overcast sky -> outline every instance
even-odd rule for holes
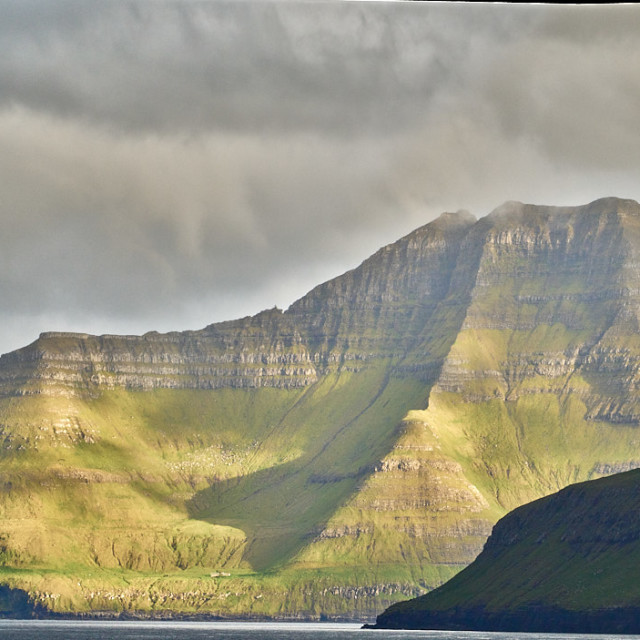
[[[445,3],[140,1],[0,0],[0,353],[26,345],[47,329],[125,334],[201,328],[212,322],[248,315],[275,305],[285,308],[315,285],[357,265],[375,250],[449,210],[467,209],[480,218],[506,200],[562,205],[582,204],[610,194],[640,200],[640,7],[633,5],[576,6]]]

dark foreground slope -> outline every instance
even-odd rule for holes
[[[516,509],[497,523],[482,552],[472,564],[440,588],[422,597],[394,605],[377,618],[377,628],[412,628],[433,629],[597,633],[640,633],[640,470],[633,471],[571,486],[555,494]]]
[[[446,214],[380,250],[355,269],[314,289],[284,312],[276,309],[194,331],[126,336],[47,333],[27,347],[0,357],[0,583],[14,590],[3,602],[29,600],[41,611],[84,614],[197,615],[369,619],[394,602],[425,593],[446,581],[476,557],[495,523],[507,511],[575,482],[640,466],[640,204],[607,197],[585,206],[560,208],[509,203],[478,221],[467,213]]]

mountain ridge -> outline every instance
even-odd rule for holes
[[[574,482],[638,464],[640,345],[637,334],[640,305],[640,204],[606,197],[581,207],[548,207],[509,202],[477,221],[468,213],[445,214],[375,253],[358,267],[316,287],[284,311],[276,309],[192,331],[124,336],[46,333],[29,346],[0,357],[0,470],[6,491],[0,497],[0,575],[6,584],[32,594],[39,606],[55,612],[128,611],[190,614],[370,618],[393,601],[437,587],[477,557],[494,523],[510,509]],[[184,601],[170,598],[178,585],[192,595]]]
[[[371,353],[345,353],[344,344],[337,346],[342,352],[339,357],[331,341],[339,338],[339,326],[325,328],[314,323],[313,308],[320,300],[327,300],[330,307],[342,308],[346,299],[351,300],[350,306],[368,310],[382,303],[384,291],[372,275],[369,265],[381,260],[387,263],[396,261],[394,271],[398,272],[398,252],[407,257],[419,251],[418,243],[429,240],[429,232],[436,236],[438,227],[462,227],[461,220],[470,223],[470,217],[444,213],[439,219],[414,231],[395,243],[386,246],[356,268],[318,286],[283,312],[275,308],[263,311],[253,316],[212,324],[200,330],[161,334],[149,332],[141,336],[93,335],[70,332],[45,332],[31,345],[0,357],[0,391],[5,387],[3,373],[17,361],[53,360],[53,354],[60,350],[55,341],[66,341],[63,347],[77,352],[70,357],[80,360],[83,352],[112,347],[111,363],[130,356],[130,346],[138,343],[144,351],[139,364],[145,364],[143,359],[168,364],[183,357],[186,363],[222,365],[207,372],[203,370],[195,372],[205,382],[200,382],[204,388],[212,388],[214,378],[237,378],[239,386],[256,386],[278,384],[296,386],[310,383],[305,376],[315,380],[315,367],[343,358],[373,357]],[[272,367],[269,371],[252,371],[250,367],[225,370],[230,359],[227,351],[237,352],[231,361],[246,364],[290,365],[278,371]],[[153,347],[185,343],[186,352],[167,355]],[[161,380],[144,382],[124,378],[124,386],[152,388]],[[365,294],[353,299],[352,290],[363,280],[368,280]],[[272,340],[263,354],[264,345],[253,345],[257,341]],[[223,353],[201,353],[208,345]],[[90,369],[97,359],[88,358],[83,364]],[[125,343],[124,352],[118,352],[118,343]],[[291,365],[309,365],[305,371]],[[250,351],[249,357],[243,357],[242,351]],[[254,335],[242,335],[250,330]],[[273,333],[279,334],[273,343]],[[104,379],[99,379],[99,383],[109,383]],[[352,317],[351,324],[358,320]],[[81,382],[76,378],[70,382]]]

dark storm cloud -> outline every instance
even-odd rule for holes
[[[27,342],[40,330],[60,328],[106,332],[195,327],[275,304],[285,306],[316,283],[357,264],[371,252],[448,209],[467,208],[481,216],[508,198],[555,204],[577,204],[609,194],[635,198],[640,157],[638,56],[640,52],[640,12],[635,6],[581,7],[447,3],[130,2],[0,1],[0,280],[1,318],[0,352]]]

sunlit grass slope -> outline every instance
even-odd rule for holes
[[[424,386],[413,380],[389,380],[388,363],[380,362],[359,375],[349,372],[329,374],[317,385],[303,390],[132,391],[110,391],[92,399],[29,396],[3,400],[3,410],[15,426],[3,452],[2,468],[5,487],[1,497],[3,577],[7,584],[27,590],[53,611],[119,610],[123,609],[197,611],[222,614],[291,615],[298,609],[310,615],[328,614],[312,594],[319,583],[334,591],[322,600],[331,604],[328,613],[353,614],[356,602],[339,595],[346,588],[366,588],[371,581],[367,571],[359,582],[341,561],[332,573],[332,564],[317,563],[315,572],[292,572],[286,568],[299,551],[322,532],[327,521],[354,492],[392,445],[407,405],[425,403]],[[385,604],[410,593],[411,573],[391,567]],[[221,597],[218,589],[232,585],[236,595]],[[176,597],[184,589],[191,597]]]

